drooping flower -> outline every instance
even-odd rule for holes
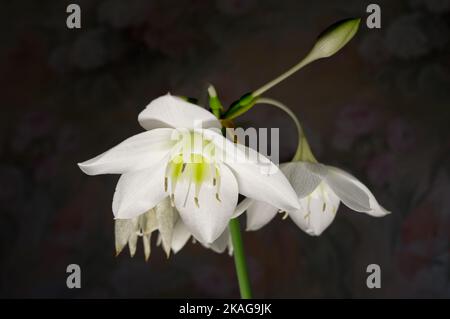
[[[247,197],[267,202],[279,209],[288,211],[300,208],[296,194],[286,178],[276,166],[266,158],[252,149],[234,143],[222,136],[220,132],[221,124],[209,111],[168,94],[153,100],[139,116],[138,121],[147,131],[133,136],[95,158],[79,164],[80,169],[88,175],[107,174],[122,174],[117,185],[113,201],[113,213],[117,219],[132,219],[150,210],[168,197],[191,234],[202,243],[208,245],[214,242],[224,231],[236,208],[239,193]]]
[[[300,137],[299,146],[293,161],[279,165],[281,170],[289,180],[297,194],[300,204],[300,209],[286,210],[285,213],[303,230],[310,235],[318,236],[332,223],[341,202],[355,211],[362,212],[375,217],[380,217],[389,214],[377,201],[368,188],[352,175],[338,168],[318,163],[311,151],[297,118],[287,107],[277,101],[269,99],[260,99],[260,103],[272,104],[286,111],[296,122]],[[257,230],[272,220],[280,210],[264,202],[245,199],[237,208],[235,217],[247,210],[247,230]]]
[[[142,238],[145,260],[149,259],[151,251],[151,239],[154,232],[158,232],[157,236],[157,244],[162,246],[168,258],[171,250],[176,253],[182,249],[192,235],[184,224],[175,208],[171,206],[169,200],[165,199],[153,208],[146,212],[138,216],[131,219],[115,219],[115,235],[116,255],[120,254],[127,244],[132,258],[136,252],[138,239]],[[228,247],[230,252],[233,250],[230,242],[228,228],[224,232],[216,241],[209,245],[204,246],[210,248],[216,252],[221,253]]]

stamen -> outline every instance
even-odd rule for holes
[[[216,197],[217,201],[221,202],[221,200],[219,196],[219,193],[216,193]]]
[[[325,212],[326,206],[326,202],[323,202],[322,211],[323,212]]]
[[[287,211],[285,211],[284,213],[284,217],[283,215],[282,220],[285,220],[289,215]]]
[[[194,197],[194,201],[196,206],[197,206],[198,209],[199,207],[199,202],[198,197]]]
[[[213,186],[216,186],[216,193],[219,193],[220,191],[220,189],[221,179],[219,170],[217,166],[215,166],[215,176],[213,180]]]
[[[189,194],[191,189],[192,181],[191,183],[192,177],[192,170],[190,169],[187,174],[190,174],[189,179],[189,183],[185,198],[184,200],[183,207],[186,207],[188,196],[189,198]]]
[[[174,195],[173,192],[170,196],[170,201],[171,207],[175,207],[174,199]]]
[[[168,179],[167,175],[164,179],[164,191],[167,192],[168,188]]]
[[[309,224],[310,220],[311,210],[310,204],[311,206],[311,196],[308,196],[307,205],[307,214],[305,215],[305,219],[309,220],[308,221]]]
[[[186,167],[186,163],[183,163],[182,166],[181,173],[183,173],[184,172]]]

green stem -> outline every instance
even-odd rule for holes
[[[240,290],[241,298],[244,299],[248,299],[252,298],[251,288],[249,278],[248,271],[243,244],[242,236],[241,235],[240,224],[238,218],[230,219],[229,228],[233,245],[234,253],[234,258],[237,276]]]
[[[296,115],[292,111],[289,107],[278,101],[273,99],[260,97],[256,99],[255,104],[268,104],[276,107],[282,110],[288,114],[294,122],[297,130],[298,138],[298,145],[295,154],[291,161],[304,161],[308,162],[317,163],[317,161],[314,156],[311,150],[306,138],[302,127]]]
[[[242,299],[248,299],[252,298],[251,288],[249,278],[242,238],[241,234],[240,225],[238,218],[232,218],[229,223],[229,228],[230,234],[232,241],[234,253],[233,252],[235,264],[238,282]],[[223,107],[218,97],[214,86],[210,85],[208,88],[208,91],[210,106],[215,116],[220,120]],[[222,127],[222,131],[225,136],[226,127]]]
[[[273,80],[256,90],[252,93],[252,96],[256,97],[260,96],[268,90],[274,86],[278,84],[307,65],[315,60],[308,54],[307,56],[295,65],[285,72]]]

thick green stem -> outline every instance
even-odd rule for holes
[[[232,240],[234,252],[234,257],[237,276],[240,290],[241,298],[244,299],[248,299],[252,298],[250,282],[248,273],[248,269],[246,261],[242,238],[241,234],[240,225],[238,218],[233,218],[229,223],[229,228]]]

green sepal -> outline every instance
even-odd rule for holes
[[[198,99],[196,98],[184,96],[177,96],[180,98],[186,101],[187,102],[198,105]]]
[[[252,107],[256,104],[256,100],[252,93],[248,93],[244,95],[240,98],[240,99],[232,103],[228,110],[227,110],[223,116],[224,119],[232,119],[246,112]]]

